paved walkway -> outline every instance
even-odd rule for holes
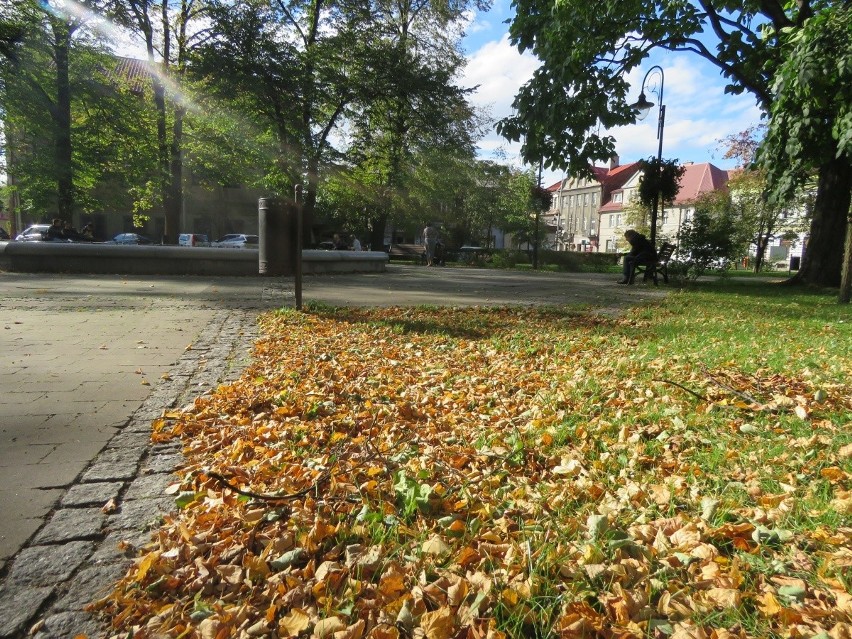
[[[0,273],[0,513],[0,637],[24,637],[36,622],[35,636],[43,639],[105,634],[81,608],[97,592],[105,592],[127,567],[134,545],[144,545],[160,513],[169,510],[173,502],[162,493],[181,457],[176,446],[150,446],[150,423],[168,407],[179,406],[239,373],[250,351],[258,311],[294,304],[292,280],[253,278],[75,276]],[[666,293],[662,288],[617,286],[615,275],[579,275],[393,266],[385,274],[309,276],[303,282],[303,300],[339,305],[585,304],[613,311]]]

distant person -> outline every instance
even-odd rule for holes
[[[339,234],[335,233],[333,236],[333,246],[334,250],[347,250],[348,248],[346,243]]]
[[[427,266],[434,266],[435,251],[438,240],[438,229],[428,222],[423,231],[423,238],[426,249],[426,258]]]
[[[440,266],[445,266],[446,260],[446,247],[440,238],[436,243],[434,255],[434,263]]]
[[[654,264],[657,259],[657,254],[655,248],[647,238],[642,234],[632,229],[628,229],[623,235],[632,248],[629,252],[624,254],[623,269],[623,279],[618,282],[620,284],[634,284],[636,266]]]
[[[64,222],[61,235],[62,239],[73,241],[79,241],[82,237],[69,221]]]
[[[54,241],[63,240],[63,225],[62,220],[55,217],[45,233],[45,239],[48,241]]]
[[[90,241],[94,241],[94,229],[92,223],[88,223],[83,226],[80,232],[81,237],[85,240]]]
[[[356,251],[360,251],[362,250],[362,246],[358,238],[354,236],[353,237],[351,249],[351,250]]]
[[[0,240],[7,240],[11,239],[9,234],[4,228],[0,227]]]

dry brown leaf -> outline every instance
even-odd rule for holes
[[[427,639],[448,639],[454,634],[455,628],[455,616],[453,611],[449,606],[444,606],[433,612],[427,612],[422,615],[420,621],[420,627],[423,631]]]
[[[318,639],[325,639],[332,636],[337,632],[346,629],[346,625],[343,620],[336,616],[332,616],[318,621],[314,627],[313,634],[312,636]]]

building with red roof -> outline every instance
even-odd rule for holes
[[[620,165],[618,156],[614,156],[607,167],[592,167],[592,178],[567,177],[549,188],[554,194],[551,211],[547,217],[553,232],[552,241],[556,250],[598,251],[600,246],[600,226],[599,213],[601,206],[612,198],[613,194],[620,191],[640,170],[637,162]]]
[[[689,219],[694,212],[694,201],[703,194],[727,188],[729,172],[709,163],[685,163],[685,171],[680,182],[680,190],[674,202],[660,206],[657,221],[657,230],[658,244],[665,240],[676,240],[682,224]],[[642,172],[636,169],[625,182],[611,191],[610,196],[599,208],[599,250],[609,252],[624,250],[626,243],[623,237],[624,231],[628,229],[627,210],[631,202],[635,200]]]

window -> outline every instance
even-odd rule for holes
[[[616,226],[621,227],[622,217],[619,213],[616,217]]]
[[[607,216],[608,218],[608,226],[612,229],[615,225],[615,216],[611,214]]]
[[[592,204],[594,207],[597,203],[597,193],[592,193]]]
[[[589,201],[589,195],[587,192],[585,195],[584,193],[583,203],[584,205],[588,205]]]
[[[615,203],[621,203],[622,201],[622,192],[616,192],[618,193],[614,193],[612,197],[612,201]]]

